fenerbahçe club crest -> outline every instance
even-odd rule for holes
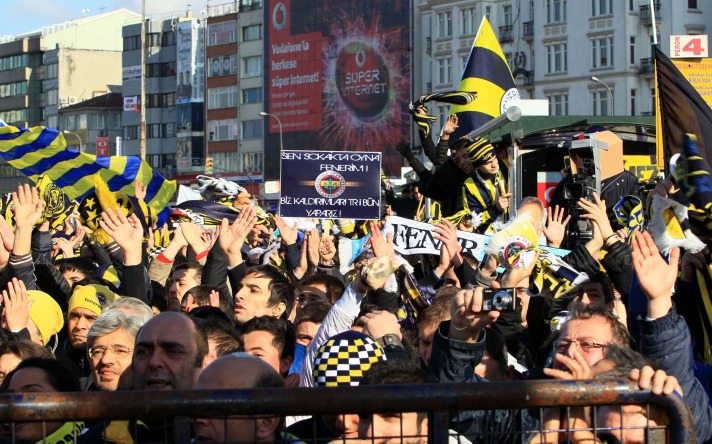
[[[326,171],[318,175],[314,183],[316,191],[322,196],[326,198],[334,198],[339,196],[346,190],[346,181],[342,175],[334,171]]]

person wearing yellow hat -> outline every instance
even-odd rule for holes
[[[64,348],[57,353],[57,357],[64,357],[76,364],[80,371],[81,377],[89,376],[91,372],[86,356],[87,335],[92,325],[108,303],[121,298],[105,286],[96,284],[76,285],[68,302],[67,333],[67,341],[64,345]]]
[[[2,315],[3,327],[25,337],[29,334],[29,338],[34,342],[43,346],[48,346],[52,337],[60,331],[64,324],[63,314],[57,302],[47,293],[36,290],[26,290],[16,278],[10,282],[8,290],[4,290],[3,294],[5,307]],[[25,304],[29,307],[29,317],[22,319],[16,316],[17,311],[14,311],[12,305]]]
[[[484,234],[493,234],[495,230],[492,224],[497,221],[502,221],[510,203],[511,193],[507,193],[507,183],[500,169],[494,146],[485,138],[477,138],[466,147],[467,154],[474,168],[463,186],[463,197],[464,209],[453,222],[458,223],[466,216],[470,215],[471,224],[476,232]]]

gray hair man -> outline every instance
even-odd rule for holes
[[[87,349],[91,371],[91,376],[82,379],[82,389],[89,391],[114,391],[120,388],[129,388],[133,386],[131,369],[135,338],[145,321],[142,317],[126,313],[125,311],[116,308],[105,311],[94,321],[87,335]]]

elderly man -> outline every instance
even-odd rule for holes
[[[146,323],[137,335],[133,357],[133,365],[134,387],[138,390],[169,390],[192,389],[201,371],[204,357],[207,353],[208,347],[206,338],[197,327],[193,319],[185,315],[173,312],[166,312],[156,316]]]
[[[114,391],[120,388],[126,389],[133,385],[131,368],[135,339],[137,334],[144,322],[140,317],[128,314],[120,309],[112,309],[101,314],[93,323],[87,335],[87,347],[91,376],[82,378],[82,389],[88,391]]]

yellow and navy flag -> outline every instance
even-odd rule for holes
[[[483,17],[481,25],[464,69],[458,90],[475,93],[478,99],[464,105],[452,105],[450,114],[458,114],[458,128],[450,137],[451,143],[505,112],[512,100],[519,99],[519,93],[515,86],[514,80],[497,38],[486,17]]]
[[[36,127],[29,129],[9,126],[0,126],[0,155],[10,164],[31,180],[37,182],[42,175],[46,176],[70,198],[80,201],[94,190],[94,176],[98,175],[108,186],[111,191],[133,195],[135,181],[140,180],[147,187],[146,204],[158,213],[164,212],[167,218],[166,207],[176,191],[176,183],[165,178],[152,170],[146,162],[135,156],[121,156],[99,157],[67,148],[63,134],[59,131],[42,127]]]
[[[643,215],[642,200],[636,196],[628,195],[622,197],[620,201],[614,206],[613,211],[619,223],[628,235],[627,237],[629,245],[633,238],[632,233],[645,228],[645,220]]]

